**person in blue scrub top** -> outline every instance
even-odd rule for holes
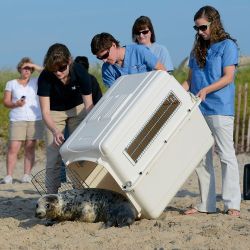
[[[235,40],[224,29],[221,21],[219,12],[214,8],[210,6],[203,6],[194,16],[194,28],[196,32],[194,46],[190,54],[188,79],[183,83],[183,87],[201,99],[200,109],[206,120],[208,125],[212,132],[215,142],[215,149],[219,155],[222,171],[222,197],[225,213],[232,216],[239,217],[240,213],[241,193],[240,189],[238,164],[236,159],[233,141],[234,121],[234,116],[235,86],[234,81],[236,69],[238,62],[238,48]],[[216,212],[216,195],[215,180],[213,162],[213,148],[211,148],[202,163],[196,170],[198,176],[201,198],[200,204],[184,212],[187,215],[194,214],[199,212],[212,213]]]
[[[104,84],[109,88],[114,83],[117,78],[123,75],[133,74],[140,73],[148,72],[154,70],[166,70],[164,66],[152,52],[148,48],[143,45],[131,44],[133,45],[127,45],[123,47],[120,46],[119,41],[114,38],[111,34],[107,33],[101,33],[94,36],[91,42],[91,50],[93,54],[97,56],[98,59],[104,61],[102,68],[102,76]]]
[[[173,65],[168,49],[164,46],[160,44],[156,43],[156,38],[153,26],[151,21],[149,17],[145,16],[140,16],[140,17],[136,19],[133,25],[132,30],[132,40],[136,43],[138,44],[142,44],[148,47],[151,51],[159,60],[165,67],[168,72],[171,73],[174,69]]]

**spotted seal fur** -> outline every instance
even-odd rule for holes
[[[37,202],[35,216],[41,219],[45,218],[50,220],[49,221],[48,225],[58,222],[68,220],[79,220],[85,222],[105,222],[106,227],[115,226],[122,227],[131,225],[135,220],[137,216],[137,212],[131,203],[121,194],[110,190],[95,188],[78,189],[69,190],[59,194],[47,194],[42,196]]]

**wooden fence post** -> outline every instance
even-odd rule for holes
[[[235,137],[235,150],[237,154],[239,150],[238,142],[239,144],[239,128],[240,114],[241,100],[242,88],[241,84],[238,84],[238,90],[237,107],[236,120]]]
[[[249,152],[250,142],[250,116],[249,116],[248,120],[248,124],[247,139],[246,152]]]
[[[242,125],[242,129],[241,146],[241,152],[244,152],[245,146],[244,148],[245,142],[245,137],[246,139],[245,132],[246,117],[247,113],[247,101],[248,89],[248,85],[249,84],[245,83],[244,90],[244,99],[243,114]]]

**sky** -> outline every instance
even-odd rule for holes
[[[246,55],[250,56],[250,36],[249,32],[250,20],[250,0],[214,0],[210,1],[190,0],[125,0],[121,1],[117,0],[96,0],[92,1],[80,0],[0,0],[0,69],[14,69],[22,57],[26,56],[31,57],[35,63],[42,65],[44,57],[49,47],[53,44],[58,42],[66,45],[71,52],[73,57],[80,55],[84,55],[88,57],[91,64],[94,65],[99,61],[91,54],[90,44],[94,35],[103,32],[107,32],[111,34],[118,40],[122,46],[128,44],[132,44],[131,31],[134,22],[139,16],[144,15],[150,17],[154,27],[157,43],[161,44],[167,47],[171,56],[174,66],[177,68],[184,58],[188,56],[193,44],[195,33],[193,29],[193,17],[200,7],[206,5],[210,5],[214,7],[220,12],[222,21],[225,29],[232,37],[236,38],[240,49],[240,55]]]

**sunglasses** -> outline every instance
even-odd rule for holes
[[[97,56],[97,59],[102,60],[107,59],[108,58],[110,53],[110,49],[108,50],[107,51],[104,55],[100,56]]]
[[[56,69],[58,70],[53,70],[53,73],[60,72],[62,73],[63,72],[67,69],[68,65],[68,64],[60,66]]]
[[[138,37],[139,36],[142,34],[145,35],[149,33],[150,30],[142,30],[144,31],[139,31],[135,33]]]
[[[27,70],[32,71],[32,68],[28,66],[26,66],[21,69],[23,70]]]
[[[199,30],[202,31],[206,31],[208,27],[209,27],[211,23],[210,22],[205,25],[195,26],[192,27],[198,32]]]

